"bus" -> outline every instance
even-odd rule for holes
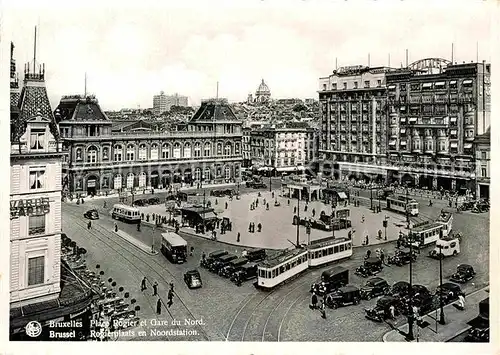
[[[391,196],[387,198],[387,209],[397,212],[405,214],[408,212],[411,216],[418,216],[419,212],[419,208],[418,203],[416,200],[402,196],[395,196],[393,197]]]
[[[180,264],[185,262],[187,257],[187,242],[180,236],[176,233],[172,232],[167,232],[162,234],[161,250],[163,255],[173,263],[178,263]]]
[[[126,222],[139,224],[141,220],[140,212],[137,208],[126,205],[120,204],[116,204],[113,206],[112,213],[112,218],[118,220],[124,221]]]

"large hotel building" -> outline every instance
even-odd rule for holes
[[[322,165],[323,174],[328,175],[333,173],[336,178],[359,178],[395,181],[412,186],[453,190],[463,190],[476,191],[475,139],[486,132],[490,125],[490,64],[482,63],[453,64],[447,60],[436,58],[428,58],[416,62],[405,68],[371,68],[362,66],[342,68],[325,78],[320,78],[319,96],[322,107],[322,130],[320,156],[324,161]]]

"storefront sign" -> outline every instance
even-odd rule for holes
[[[44,215],[50,212],[50,205],[49,198],[43,197],[41,198],[32,199],[24,200],[20,200],[10,201],[11,219],[17,218],[21,216],[25,216]]]

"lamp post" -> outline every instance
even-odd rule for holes
[[[443,300],[442,287],[443,283],[442,281],[443,277],[442,272],[442,258],[443,260],[442,253],[442,245],[438,245],[440,253],[439,258],[439,262],[440,282],[440,317],[439,322],[442,326],[446,324],[444,314],[444,304]]]
[[[336,201],[333,195],[332,198],[332,208],[331,223],[332,233],[332,237],[335,238],[335,219],[336,205]]]
[[[371,186],[370,187],[370,209],[373,210],[373,190]]]
[[[410,341],[414,340],[413,329],[414,318],[413,309],[413,288],[412,290],[413,285],[412,281],[413,261],[413,236],[411,232],[409,220],[409,211],[406,207],[406,218],[408,225],[409,232],[408,233],[408,240],[410,251],[409,275],[409,303],[408,324],[409,328],[408,329],[407,339]],[[408,198],[408,187],[406,187],[406,195]]]
[[[297,217],[296,236],[296,246],[298,249],[300,243],[299,238],[300,232],[299,234],[300,220],[300,190],[298,190],[297,193]],[[296,171],[298,170],[296,167]]]

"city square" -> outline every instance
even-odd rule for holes
[[[111,22],[61,9],[61,17],[48,16],[35,26],[20,12],[10,47],[10,156],[9,337],[11,341],[47,341],[264,342],[270,346],[280,342],[490,343],[490,193],[492,161],[491,142],[491,67],[488,7],[450,14],[461,26],[431,20],[416,7],[392,12],[391,26],[409,27],[399,37],[371,27],[364,30],[364,41],[378,45],[376,54],[354,35],[337,36],[352,23],[350,16],[341,16],[333,23],[329,10],[317,12],[304,8],[291,17],[263,3],[263,9],[174,9],[151,11],[143,16],[125,9]],[[423,28],[441,30],[432,38],[421,34]],[[81,90],[75,89],[76,76],[81,77]],[[454,38],[463,38],[457,53]]]

